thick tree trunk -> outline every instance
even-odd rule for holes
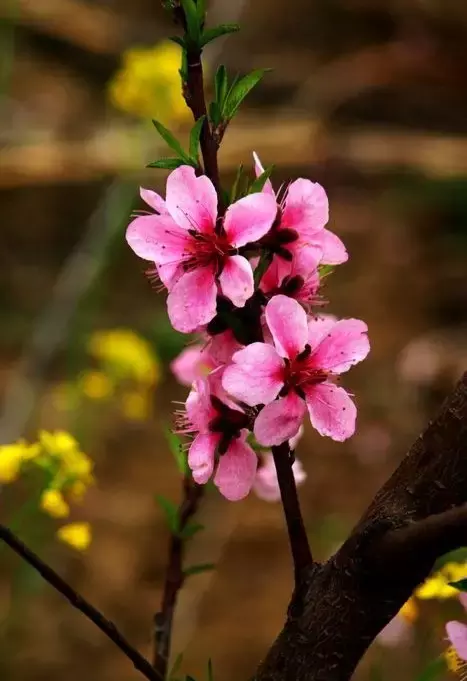
[[[414,444],[396,471],[381,489],[348,539],[333,557],[324,564],[313,564],[304,572],[292,598],[285,625],[255,676],[255,681],[347,681],[369,645],[405,602],[415,588],[429,573],[437,556],[467,543],[467,374],[465,374],[434,420]]]

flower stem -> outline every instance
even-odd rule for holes
[[[114,623],[104,617],[102,613],[88,602],[48,565],[44,562],[32,551],[9,529],[3,525],[0,525],[0,539],[4,542],[18,555],[22,558],[42,576],[45,580],[68,600],[70,604],[80,611],[98,627],[124,654],[133,664],[136,669],[149,681],[162,681],[162,677],[142,655],[134,648],[130,644],[119,631]]]
[[[168,551],[168,562],[162,600],[161,609],[154,617],[154,668],[162,680],[167,678],[174,613],[179,591],[185,582],[185,575],[183,571],[184,544],[185,540],[182,535],[184,529],[196,512],[204,491],[203,487],[194,483],[189,473],[183,478],[183,498],[178,510],[179,524],[179,532],[170,536]]]
[[[276,469],[280,490],[282,503],[288,531],[290,545],[294,564],[295,581],[298,585],[304,570],[312,565],[313,559],[304,524],[292,468],[294,458],[287,441],[280,445],[272,448],[272,452]]]

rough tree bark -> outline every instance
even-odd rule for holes
[[[429,573],[437,557],[448,551],[467,544],[467,372],[443,405],[439,413],[413,445],[395,472],[379,491],[369,507],[342,547],[325,564],[311,563],[304,571],[292,597],[284,627],[255,675],[255,681],[347,681],[371,642],[402,606],[414,589]]]

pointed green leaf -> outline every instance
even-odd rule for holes
[[[183,37],[179,36],[171,36],[170,35],[169,40],[177,44],[181,47],[183,48],[185,47],[185,43]]]
[[[181,66],[179,70],[179,71],[181,78],[183,84],[187,81],[188,73],[188,67],[187,54],[186,45],[182,51],[182,53]]]
[[[200,28],[200,24],[197,7],[194,0],[181,0],[181,4],[185,14],[187,30],[187,36],[197,48],[200,44],[200,37],[201,33]]]
[[[453,587],[462,592],[467,592],[467,579],[461,579],[461,580],[453,582],[449,582],[449,585]]]
[[[178,469],[183,476],[189,471],[187,460],[187,456],[183,450],[183,445],[181,439],[174,433],[168,428],[165,428],[164,431],[167,442],[169,446],[170,451],[174,458],[176,462]]]
[[[187,540],[191,538],[196,534],[201,531],[205,529],[205,526],[199,523],[192,522],[188,524],[179,532],[179,536],[183,539]]]
[[[274,169],[274,165],[271,165],[262,172],[252,183],[249,188],[248,194],[257,193],[262,191],[266,182],[270,177]]]
[[[164,158],[150,163],[145,167],[151,168],[155,168],[171,170],[175,169],[187,163],[183,160],[178,158]]]
[[[225,99],[227,93],[228,83],[228,78],[226,68],[224,65],[220,65],[216,71],[215,80],[215,100],[219,106],[220,110],[222,110]]]
[[[192,129],[190,133],[189,151],[190,157],[193,162],[198,163],[199,159],[199,153],[198,155],[200,140],[200,136],[202,131],[202,127],[206,118],[205,114],[197,120]]]
[[[330,265],[320,265],[318,269],[320,279],[323,279],[331,274],[334,270],[334,266]]]
[[[168,675],[169,681],[175,681],[174,678],[176,674],[179,670],[183,660],[183,653],[179,653],[176,658],[172,667],[170,670]]]
[[[238,169],[236,175],[231,191],[230,196],[230,202],[233,203],[239,196],[239,192],[240,184],[243,174],[244,167],[242,163]]]
[[[204,564],[199,564],[191,566],[183,570],[185,576],[190,576],[198,574],[215,569],[216,565],[212,563],[208,563]]]
[[[197,0],[197,10],[198,20],[201,28],[204,24],[205,20],[206,10],[205,0]]]
[[[240,25],[231,23],[233,24],[222,24],[212,28],[203,31],[201,38],[201,46],[203,47],[214,40],[222,36],[237,32],[240,30]]]
[[[178,534],[179,530],[179,516],[178,509],[177,505],[162,495],[156,495],[155,499],[163,511],[166,517],[168,526],[172,534]]]
[[[153,124],[162,138],[167,144],[170,148],[174,150],[181,158],[185,160],[189,160],[187,155],[181,145],[172,133],[159,122],[156,120],[152,120]]]
[[[217,128],[221,122],[221,111],[217,101],[212,101],[209,106],[209,117],[213,128]]]
[[[229,120],[235,115],[244,99],[259,82],[267,71],[265,68],[260,70],[256,70],[245,76],[236,82],[234,86],[230,91],[227,97],[223,111],[224,117]]]

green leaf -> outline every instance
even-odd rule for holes
[[[262,172],[252,183],[249,188],[248,194],[257,193],[262,191],[267,180],[269,180],[272,173],[274,169],[274,165],[271,165]]]
[[[265,68],[260,70],[256,70],[237,81],[230,91],[226,99],[223,114],[226,119],[230,120],[235,115],[244,99],[259,82],[267,71]]]
[[[220,111],[222,111],[225,99],[227,93],[228,83],[228,78],[226,68],[224,65],[220,65],[216,72],[214,84],[215,86],[215,100],[219,107]]]
[[[217,128],[221,122],[221,111],[217,101],[212,101],[209,106],[209,117],[213,128]]]
[[[458,581],[453,582],[449,582],[449,585],[453,587],[462,592],[467,592],[467,578],[466,580],[465,578]]]
[[[171,36],[170,35],[169,40],[179,45],[180,47],[185,48],[185,42],[182,36]]]
[[[443,673],[446,669],[446,665],[445,660],[443,654],[437,658],[429,663],[424,669],[419,676],[416,677],[415,681],[433,681]]]
[[[174,681],[174,678],[176,674],[179,670],[183,660],[183,653],[179,653],[176,658],[172,667],[170,670],[168,675],[169,681]]]
[[[186,161],[189,161],[189,158],[181,145],[172,133],[159,122],[156,120],[152,120],[153,124],[162,138],[172,150],[174,150],[180,157]]]
[[[185,576],[190,576],[198,574],[215,569],[216,565],[212,563],[207,563],[205,564],[199,564],[191,566],[187,568],[183,571]]]
[[[255,269],[254,274],[254,279],[255,287],[258,287],[262,278],[272,261],[272,254],[267,251],[261,258],[258,264]]]
[[[166,427],[164,430],[166,439],[169,446],[170,451],[175,459],[178,469],[183,476],[188,472],[187,456],[183,450],[182,442],[179,437],[168,428]]]
[[[318,269],[320,279],[323,279],[333,273],[334,269],[334,266],[330,265],[320,265]]]
[[[197,164],[199,163],[199,153],[198,155],[200,141],[200,137],[202,130],[203,125],[207,116],[203,115],[197,120],[192,129],[190,133],[189,152],[191,160]]]
[[[150,163],[145,167],[151,168],[155,168],[171,170],[175,169],[181,166],[186,164],[186,161],[178,158],[164,158]]]
[[[204,25],[206,13],[206,9],[205,0],[197,0],[197,14],[200,27]]]
[[[208,660],[208,681],[214,681],[213,667],[212,660],[210,657]]]
[[[222,24],[207,30],[203,31],[201,38],[201,47],[204,47],[205,45],[222,36],[237,32],[240,30],[240,26],[237,24]]]
[[[191,539],[196,534],[201,531],[205,529],[205,526],[199,523],[194,523],[194,522],[186,525],[179,533],[180,537],[185,540]]]
[[[242,163],[238,168],[234,182],[232,186],[230,197],[230,202],[233,203],[239,196],[239,192],[240,184],[243,176],[243,172],[244,168]]]
[[[185,14],[187,30],[187,36],[196,47],[200,47],[200,37],[201,33],[200,28],[200,23],[197,6],[193,0],[181,0],[181,4]]]
[[[186,46],[185,46],[182,52],[181,66],[179,70],[180,75],[181,77],[182,83],[186,83],[188,76],[188,60]]]
[[[166,516],[168,526],[172,534],[178,535],[179,530],[179,516],[178,509],[177,505],[162,495],[156,495],[155,499],[163,511]]]

